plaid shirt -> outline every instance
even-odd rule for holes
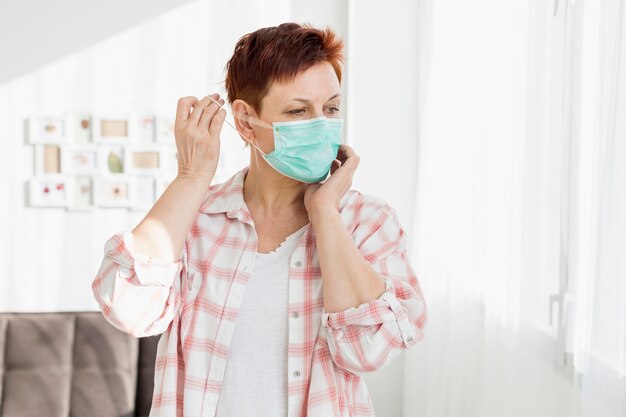
[[[189,232],[179,260],[173,263],[133,251],[133,234],[129,231],[118,232],[105,243],[104,258],[92,285],[93,293],[106,320],[120,330],[138,337],[162,334],[158,343],[151,417],[214,417],[225,370],[229,347],[241,301],[257,251],[257,236],[242,193],[247,166],[222,183],[211,185]],[[288,417],[357,417],[374,416],[373,406],[362,374],[378,370],[423,338],[427,318],[426,301],[406,253],[406,236],[393,209],[381,199],[351,189],[342,197],[339,210],[344,223],[360,252],[385,281],[387,289],[380,297],[340,312],[327,313],[323,308],[322,277],[317,257],[315,232],[310,222],[290,258],[288,301],[289,331],[288,340]]]

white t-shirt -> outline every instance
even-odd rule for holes
[[[307,225],[288,236],[273,252],[265,254],[257,252],[256,261],[250,274],[234,329],[225,369],[225,373],[215,417],[255,417],[262,416],[283,417],[287,415],[288,286],[288,277],[290,256]]]

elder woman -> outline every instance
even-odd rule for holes
[[[91,287],[106,319],[116,328],[138,337],[162,334],[158,343],[151,417],[204,416],[232,417],[261,416],[374,416],[373,406],[362,375],[379,369],[423,338],[427,317],[424,295],[406,253],[406,235],[393,208],[381,199],[350,188],[360,159],[352,148],[342,144],[341,87],[343,44],[328,27],[322,31],[305,24],[287,23],[257,30],[240,38],[227,65],[226,90],[240,138],[250,144],[250,163],[223,183],[212,184],[218,163],[225,100],[214,94],[203,98],[183,97],[178,101],[174,134],[178,151],[178,175],[135,229],[114,234],[105,244],[105,257]]]

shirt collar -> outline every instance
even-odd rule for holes
[[[248,208],[243,198],[243,187],[244,179],[250,167],[246,166],[222,183],[210,186],[208,193],[200,207],[199,211],[207,214],[220,213],[225,212],[229,218],[237,218],[242,221],[251,223],[252,219]]]

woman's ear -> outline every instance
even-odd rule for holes
[[[252,108],[244,101],[240,99],[237,99],[232,103],[231,108],[233,113],[233,117],[238,131],[251,141],[255,141],[256,137],[251,125],[250,121],[250,117],[254,117]],[[248,143],[242,138],[246,144]]]

